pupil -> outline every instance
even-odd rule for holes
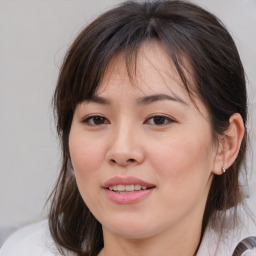
[[[158,117],[154,117],[154,120],[155,124],[160,124],[158,125],[163,124],[164,124],[165,120],[165,117],[159,116]]]
[[[94,123],[98,125],[101,124],[105,123],[104,122],[104,118],[99,116],[95,117],[94,118]]]

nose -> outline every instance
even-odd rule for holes
[[[141,164],[144,160],[144,155],[142,142],[140,136],[134,127],[121,127],[120,125],[120,127],[114,130],[113,131],[113,132],[106,157],[108,162],[112,165],[118,165],[124,167],[132,165],[136,165]]]

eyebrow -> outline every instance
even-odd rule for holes
[[[172,96],[165,94],[153,94],[155,95],[151,95],[143,97],[142,97],[137,100],[138,104],[146,105],[157,101],[161,101],[168,100],[176,102],[181,103],[184,105],[188,105],[185,101],[177,97]]]
[[[138,98],[137,103],[140,105],[147,105],[157,101],[161,101],[168,100],[180,103],[184,105],[188,105],[185,101],[177,97],[172,96],[165,94],[153,94],[155,95],[151,95]],[[111,103],[111,101],[105,98],[95,95],[94,95],[88,99],[86,99],[86,101],[106,105],[110,105]]]
[[[105,105],[110,105],[111,101],[110,103],[110,100],[107,99],[96,95],[94,95],[88,99],[86,99],[86,101],[91,102],[97,103]]]

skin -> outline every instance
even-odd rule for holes
[[[104,247],[99,255],[109,256],[124,255],[190,256],[195,254],[200,240],[202,218],[213,174],[220,172],[224,159],[220,154],[223,149],[213,141],[207,110],[201,101],[195,98],[196,107],[191,100],[181,83],[163,47],[158,43],[153,41],[142,46],[138,55],[135,85],[129,79],[123,56],[120,54],[111,61],[102,82],[96,91],[96,95],[105,101],[85,101],[77,106],[73,118],[69,139],[69,147],[71,159],[79,190],[84,201],[98,221],[102,224],[104,240]],[[133,176],[155,185],[151,194],[138,202],[131,204],[119,204],[110,200],[102,187],[107,180],[115,176],[124,177]],[[159,94],[169,95],[170,99],[156,99],[146,102],[145,97]],[[93,118],[99,115],[103,118]],[[152,118],[156,116],[163,116],[159,118]]]

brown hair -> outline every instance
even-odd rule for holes
[[[195,5],[186,1],[168,0],[167,1],[139,2],[128,1],[102,15],[83,30],[71,46],[66,56],[61,69],[54,97],[54,109],[56,114],[57,128],[62,147],[62,168],[56,186],[52,194],[52,200],[49,221],[51,234],[62,253],[67,249],[81,256],[96,256],[104,245],[101,225],[94,217],[80,196],[71,168],[68,141],[73,114],[77,104],[91,97],[99,84],[110,61],[117,53],[122,52],[126,61],[128,71],[132,69],[136,63],[136,56],[142,43],[154,39],[162,43],[165,47],[185,87],[190,95],[195,93],[203,102],[208,109],[212,129],[214,134],[222,134],[227,128],[229,124],[229,117],[235,113],[240,113],[245,123],[247,119],[247,102],[245,78],[244,72],[236,46],[232,38],[223,25],[214,15]],[[244,160],[246,145],[246,135],[242,142],[238,157],[226,173],[221,176],[215,175],[212,182],[203,218],[202,235],[211,218],[213,222],[219,209],[223,212],[239,203],[242,198],[238,180],[241,164]],[[188,61],[191,68],[190,72],[196,85],[196,91],[192,91],[185,73],[188,69],[182,63],[182,55]]]

